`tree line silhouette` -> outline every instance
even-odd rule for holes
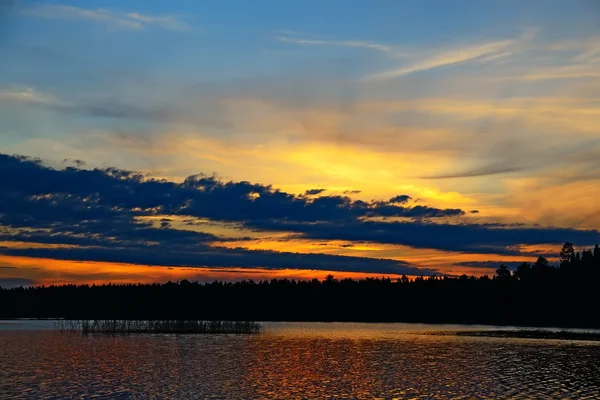
[[[388,278],[338,279],[331,275],[324,280],[299,280],[275,279],[256,282],[252,281],[199,283],[186,281],[148,284],[61,285],[0,289],[0,318],[133,319],[190,319],[246,321],[352,321],[462,323],[539,326],[591,327],[600,328],[600,293],[598,287],[600,280],[600,251],[598,247],[578,253],[568,241],[560,253],[560,263],[553,267],[545,257],[539,257],[535,264],[521,263],[514,272],[504,265],[499,266],[494,276],[439,276],[392,279]]]

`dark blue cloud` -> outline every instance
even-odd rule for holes
[[[100,261],[161,266],[262,268],[267,269],[302,269],[391,274],[432,275],[435,271],[426,269],[422,269],[405,262],[386,259],[379,259],[318,254],[306,254],[257,250],[215,248],[199,246],[193,249],[171,248],[152,246],[128,246],[124,249],[116,246],[103,248],[41,248],[19,249],[4,247],[0,247],[0,254],[14,256],[21,256],[47,258],[81,261]]]
[[[0,278],[0,287],[8,289],[13,288],[32,286],[33,286],[37,283],[36,282],[30,279],[24,278]]]
[[[306,190],[305,195],[308,196],[312,196],[320,194],[326,191],[326,189],[316,188],[318,189],[312,189]]]
[[[525,254],[514,246],[521,244],[561,244],[568,240],[586,246],[591,246],[600,241],[600,233],[595,230],[580,230],[564,228],[541,228],[517,226],[504,226],[497,224],[464,224],[434,223],[423,221],[395,222],[356,221],[348,223],[322,223],[312,224],[265,220],[249,222],[248,225],[257,229],[290,231],[302,233],[303,237],[322,240],[332,240],[365,241],[392,244],[399,244],[419,248],[428,248],[451,251],[489,254],[516,255]]]
[[[397,195],[399,196],[392,197],[389,201],[389,203],[395,203],[402,204],[407,203],[410,199],[411,201],[412,197],[407,195]]]
[[[111,168],[87,170],[73,167],[57,170],[44,167],[40,161],[26,158],[0,155],[0,168],[4,173],[3,185],[0,189],[0,213],[12,214],[12,224],[20,221],[51,222],[55,218],[61,221],[65,218],[82,219],[95,219],[104,215],[108,218],[113,218],[124,210],[130,215],[144,215],[160,213],[187,215],[226,221],[246,221],[268,219],[282,219],[301,222],[309,222],[343,220],[350,221],[367,216],[432,218],[464,215],[464,211],[456,209],[439,209],[425,206],[401,207],[388,202],[373,202],[355,201],[345,196],[322,196],[314,199],[286,193],[268,186],[246,182],[223,182],[212,176],[200,175],[190,176],[181,184],[161,180],[149,179],[138,173]]]
[[[474,268],[488,268],[497,269],[501,265],[505,265],[511,270],[516,270],[518,266],[524,262],[515,262],[497,261],[489,260],[487,261],[482,261],[462,262],[454,264],[458,266]]]

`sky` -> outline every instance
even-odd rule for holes
[[[491,274],[501,262],[511,267],[544,256],[555,262],[561,244],[569,240],[582,249],[600,242],[600,31],[600,5],[592,0],[548,1],[237,1],[200,2],[191,0],[87,1],[7,1],[0,6],[0,285],[244,279],[350,277]]]

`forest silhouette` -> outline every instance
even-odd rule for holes
[[[82,285],[41,286],[0,289],[0,318],[135,319],[176,319],[282,321],[339,321],[453,323],[600,328],[600,295],[598,291],[600,280],[600,251],[598,247],[578,253],[568,241],[562,248],[559,265],[551,265],[546,258],[540,256],[534,264],[522,263],[513,271],[503,264],[498,267],[494,276],[439,276],[393,279],[387,278],[345,279],[339,280],[331,275],[324,280],[299,280],[275,279],[256,282],[252,281],[199,283],[186,280],[162,284]]]

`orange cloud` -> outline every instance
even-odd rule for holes
[[[250,279],[257,281],[275,279],[297,279],[307,280],[315,278],[322,280],[330,274],[339,279],[347,278],[358,279],[369,277],[381,277],[383,274],[376,274],[315,270],[301,270],[283,269],[279,270],[262,269],[224,268],[168,267],[139,265],[135,264],[60,260],[44,258],[38,258],[7,256],[0,255],[0,263],[3,267],[0,271],[0,278],[23,278],[30,279],[39,285],[82,284],[131,283],[148,283],[186,280],[195,281],[233,280]],[[399,279],[400,275],[386,274],[386,276]]]
[[[319,254],[327,254],[344,256],[382,258],[408,262],[421,268],[437,270],[440,274],[457,275],[467,274],[477,276],[494,273],[495,268],[480,268],[466,267],[459,264],[467,262],[479,262],[494,261],[499,265],[503,262],[535,262],[538,256],[537,254],[511,255],[492,255],[471,253],[444,251],[432,249],[414,248],[408,246],[376,243],[372,242],[358,242],[335,240],[328,241],[293,238],[288,238],[284,240],[264,239],[212,243],[216,247],[220,246],[230,248],[240,247],[251,250],[287,251],[296,253]],[[547,245],[539,245],[535,246],[519,246],[524,253],[531,252],[557,252],[561,246]]]

